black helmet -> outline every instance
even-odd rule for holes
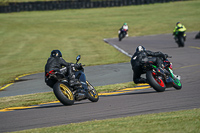
[[[145,51],[146,50],[143,46],[139,46],[136,48],[136,52]]]
[[[176,25],[177,26],[180,22],[177,22]]]
[[[51,55],[49,56],[54,57],[62,57],[62,52],[61,54],[60,50],[52,50]]]

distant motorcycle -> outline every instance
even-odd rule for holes
[[[166,88],[173,87],[178,90],[180,90],[182,87],[182,85],[180,81],[180,76],[174,74],[172,68],[172,64],[167,58],[165,61],[164,59],[163,65],[165,66],[162,68],[166,70],[164,71],[160,70],[152,61],[144,61],[142,67],[143,65],[143,69],[145,73],[146,71],[146,77],[147,81],[151,87],[152,86],[157,92],[161,92],[165,91]]]
[[[200,39],[200,31],[196,34],[195,39]]]
[[[81,70],[76,70],[78,69],[73,68],[73,70],[75,74],[75,78],[79,79],[80,82],[81,80],[82,85],[80,86],[76,86],[70,87],[67,79],[65,78],[66,76],[58,72],[54,71],[53,70],[49,72],[50,79],[52,77],[57,80],[56,84],[53,87],[53,91],[55,95],[60,102],[65,105],[73,105],[75,101],[78,101],[88,99],[93,102],[97,102],[99,99],[98,93],[96,92],[95,88],[91,85],[89,81],[86,80],[86,77],[84,72],[84,68],[82,66]],[[86,94],[82,92],[81,91],[83,87],[85,90],[88,89],[88,92],[85,92],[88,94]],[[77,64],[80,59],[80,55],[76,57],[77,62],[76,62]]]
[[[178,32],[174,37],[175,40],[178,45],[178,47],[184,47],[185,43],[184,45],[185,41],[185,35],[184,34],[186,33],[182,32]]]
[[[127,30],[125,29],[121,29],[123,30],[120,30],[118,36],[120,42],[127,34]]]

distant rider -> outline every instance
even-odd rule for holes
[[[186,30],[185,26],[179,22],[177,22],[174,30],[173,29],[173,34],[175,38],[176,42],[177,40],[177,36],[179,35],[183,35],[184,39],[185,42],[186,40],[186,33],[185,35]]]
[[[138,46],[136,49],[136,51],[132,57],[131,59],[131,63],[133,72],[133,79],[134,83],[138,84],[139,83],[147,83],[147,80],[146,79],[141,77],[141,74],[144,74],[142,66],[142,62],[145,61],[151,61],[157,64],[155,65],[160,69],[158,70],[164,71],[162,67],[163,60],[165,60],[168,56],[167,54],[163,54],[163,53],[159,51],[160,52],[154,52],[147,50],[142,46]]]
[[[67,80],[69,81],[69,85],[72,86],[77,85],[81,85],[80,80],[79,82],[77,78],[76,80],[73,71],[72,73],[72,68],[73,66],[78,69],[82,67],[81,64],[75,64],[66,62],[62,57],[62,52],[61,54],[60,50],[53,50],[51,53],[50,57],[49,57],[45,66],[45,81],[48,86],[52,88],[53,88],[54,84],[58,81],[56,79],[49,77],[49,72],[54,71],[56,71],[60,73],[65,75]]]
[[[123,31],[126,32],[126,36],[128,37],[128,27],[127,23],[124,23],[122,27],[119,29],[118,33],[123,32]]]

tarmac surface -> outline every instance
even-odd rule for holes
[[[0,113],[0,132],[6,132],[23,130],[28,129],[53,126],[94,120],[98,120],[123,117],[144,114],[164,112],[198,108],[200,107],[200,66],[200,39],[193,39],[198,32],[187,33],[187,39],[184,47],[179,49],[176,43],[175,43],[171,34],[154,35],[150,36],[132,37],[124,38],[120,43],[117,38],[103,39],[108,43],[130,57],[134,53],[137,46],[142,44],[146,49],[154,51],[161,51],[173,57],[174,58],[168,59],[173,63],[174,73],[181,76],[182,88],[181,90],[176,90],[173,88],[167,88],[165,92],[159,93],[153,90],[152,88],[132,91],[128,93],[110,96],[101,96],[97,103],[93,103],[87,100],[77,102],[72,106],[64,106],[60,103],[56,103],[48,104],[35,108],[26,109],[3,112]],[[85,68],[87,78],[93,86],[98,86],[132,81],[132,74],[133,74],[129,61],[128,63],[124,63],[105,65],[94,66]],[[52,91],[50,88],[45,85],[43,72],[36,74],[25,76],[19,79],[19,81],[7,87],[0,92],[0,97],[41,92]]]

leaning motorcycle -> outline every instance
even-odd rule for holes
[[[161,92],[165,91],[166,88],[173,87],[178,90],[180,90],[182,87],[182,85],[180,81],[180,76],[174,74],[172,68],[172,64],[167,58],[163,63],[163,70],[161,70],[151,61],[144,61],[143,64],[143,69],[145,73],[146,71],[146,77],[147,81],[151,87],[153,87],[157,92]]]
[[[75,101],[79,101],[83,100],[88,99],[92,102],[96,102],[100,99],[99,98],[98,94],[94,87],[90,84],[90,82],[86,80],[86,77],[84,72],[84,68],[82,66],[81,70],[78,70],[73,67],[73,69],[72,67],[76,79],[80,79],[78,80],[81,81],[82,86],[69,86],[68,80],[67,80],[65,75],[62,74],[55,71],[51,71],[49,72],[49,76],[52,77],[57,80],[57,81],[53,87],[53,91],[56,97],[62,104],[67,105],[73,105]],[[80,59],[80,55],[75,59],[77,60],[76,65]],[[89,90],[85,92],[81,92],[82,89],[87,90]]]
[[[184,32],[180,32],[176,33],[176,35],[174,37],[175,40],[178,45],[178,47],[184,47],[185,43],[184,45],[185,41],[185,36],[186,36]]]
[[[119,39],[120,42],[126,35],[127,33],[127,30],[125,29],[121,29],[123,30],[120,30],[118,35]]]

